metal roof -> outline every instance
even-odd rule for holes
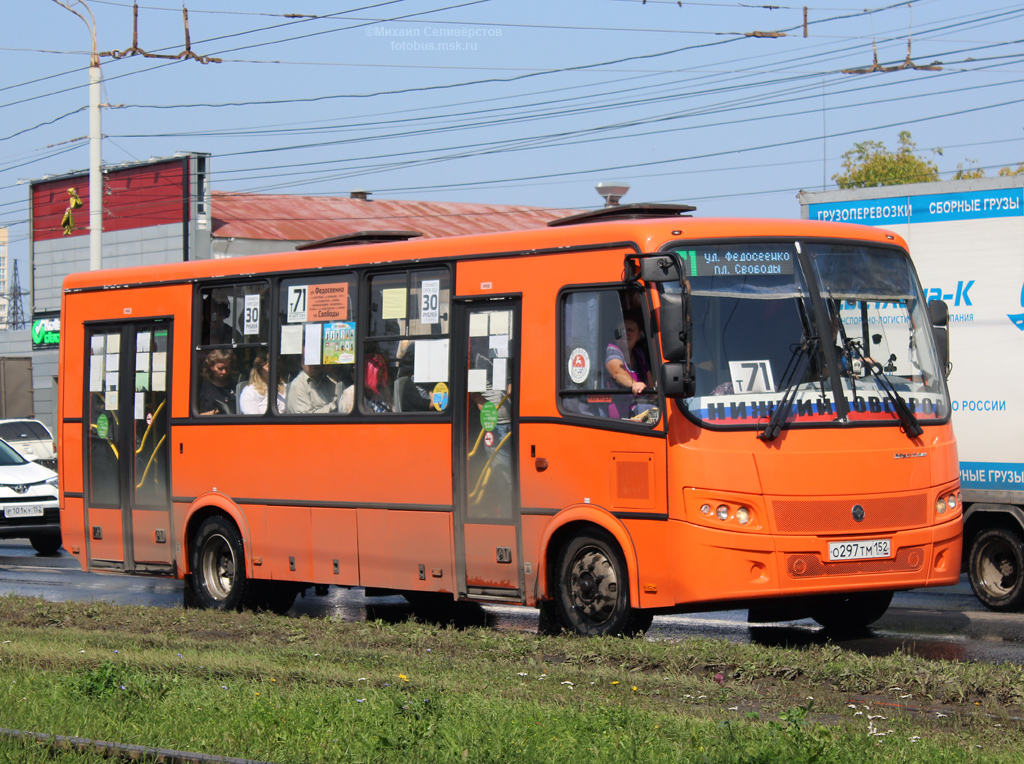
[[[292,241],[311,241],[371,230],[393,230],[398,228],[421,232],[425,239],[483,233],[533,229],[545,226],[549,221],[577,213],[579,210],[481,204],[392,200],[368,200],[345,197],[331,197],[238,193],[211,191],[212,237],[219,239],[227,238]]]

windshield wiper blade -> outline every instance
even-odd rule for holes
[[[916,438],[923,434],[923,429],[905,401],[896,391],[889,380],[884,376],[882,366],[876,362],[865,357],[858,342],[847,339],[845,350],[855,352],[874,377],[885,394],[892,404],[900,420],[902,429],[908,438]]]
[[[783,424],[788,417],[797,390],[801,382],[804,367],[817,343],[817,339],[811,339],[796,347],[782,379],[786,385],[784,394],[778,403],[763,432],[758,434],[758,438],[768,442],[777,438],[781,433]]]

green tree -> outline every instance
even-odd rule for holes
[[[1011,176],[1024,175],[1024,162],[1020,162],[1016,168],[1006,167],[1000,169],[998,173],[999,176]]]
[[[916,154],[916,146],[909,131],[901,131],[898,136],[899,148],[894,152],[889,151],[882,142],[870,141],[855,144],[853,148],[843,154],[843,172],[834,175],[833,179],[841,189],[858,188],[926,182],[939,180],[938,168],[936,164]]]

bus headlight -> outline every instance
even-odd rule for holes
[[[747,524],[750,520],[750,514],[749,510],[745,507],[741,507],[736,510],[735,518],[739,524],[743,525]]]
[[[702,515],[710,515],[712,511],[710,505],[705,503],[700,507],[700,511]]]
[[[946,502],[945,497],[939,496],[936,501],[935,509],[938,514],[944,514],[946,510]]]
[[[722,504],[717,507],[716,511],[716,515],[718,519],[724,521],[728,519],[729,511],[729,506]]]
[[[946,502],[949,509],[952,510],[956,509],[958,502],[956,495],[951,494],[946,497]]]

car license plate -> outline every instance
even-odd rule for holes
[[[24,506],[13,506],[4,508],[4,514],[5,518],[42,517],[44,514],[44,507],[41,505],[26,505]]]
[[[865,540],[834,542],[828,542],[829,561],[840,561],[879,558],[888,558],[891,554],[891,541],[887,539],[876,539],[874,540]]]

